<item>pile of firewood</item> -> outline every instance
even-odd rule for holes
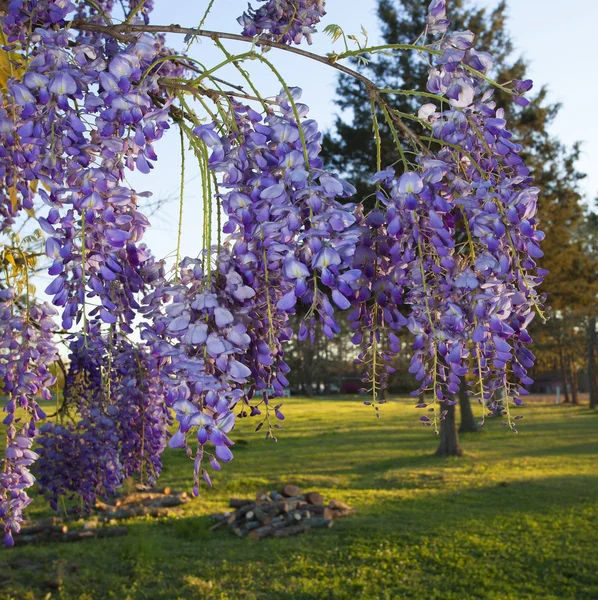
[[[170,488],[149,488],[142,486],[136,486],[136,491],[118,496],[113,499],[108,503],[97,501],[92,514],[82,521],[78,520],[79,514],[74,508],[67,510],[64,517],[55,517],[34,522],[26,523],[15,537],[15,545],[21,545],[51,542],[73,542],[87,539],[113,537],[127,535],[128,531],[127,527],[117,526],[109,526],[120,520],[140,516],[169,516],[173,514],[173,508],[191,501],[186,492],[172,492]],[[74,524],[75,528],[69,529]]]
[[[326,506],[320,492],[311,492],[302,494],[300,488],[294,485],[288,484],[279,491],[257,493],[255,500],[231,498],[229,505],[234,511],[211,515],[216,522],[210,529],[213,531],[227,526],[239,537],[249,536],[257,541],[267,537],[281,538],[303,533],[313,528],[332,527],[335,519],[348,516],[356,512],[347,505],[337,500],[331,500]]]

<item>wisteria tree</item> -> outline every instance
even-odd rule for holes
[[[7,77],[0,96],[0,222],[3,263],[0,296],[0,380],[5,397],[7,445],[0,481],[0,512],[7,546],[14,544],[36,471],[42,491],[56,508],[61,496],[80,499],[83,507],[112,492],[131,474],[152,482],[159,476],[164,447],[182,448],[194,462],[194,494],[199,494],[200,481],[231,459],[236,418],[252,417],[270,439],[283,418],[277,399],[286,385],[285,342],[313,337],[318,329],[329,338],[339,333],[338,313],[347,310],[370,404],[378,416],[391,359],[399,350],[402,329],[416,335],[411,368],[427,397],[420,420],[435,432],[466,375],[473,375],[469,393],[479,401],[481,415],[503,413],[503,426],[516,432],[513,407],[521,405],[533,360],[527,328],[544,300],[535,291],[544,273],[536,267],[542,235],[534,218],[538,191],[492,95],[497,88],[523,106],[532,81],[496,82],[487,77],[493,57],[476,47],[472,32],[451,31],[444,0],[431,0],[424,30],[414,43],[370,47],[331,24],[325,30],[341,48],[324,56],[304,50],[325,13],[323,0],[265,0],[239,17],[239,32],[204,31],[211,1],[199,26],[149,24],[153,1],[2,0],[0,8]],[[355,78],[367,90],[377,157],[367,204],[350,183],[323,167],[318,126],[300,101],[301,90],[282,78],[269,57],[279,51],[298,54]],[[149,173],[159,156],[161,138],[178,134],[183,158],[189,148],[202,177],[204,226],[195,257],[182,257],[180,229],[173,264],[153,255],[142,239],[150,224],[144,213],[148,193],[130,188],[126,172]],[[384,90],[347,65],[380,53],[416,53],[430,65],[426,90]],[[51,281],[46,290],[53,306],[39,301],[28,278],[42,258],[34,247],[41,239]],[[186,50],[207,37],[223,56],[211,66],[191,58]],[[381,164],[380,114],[401,158],[395,165]],[[251,71],[257,63],[272,71],[280,83],[278,94],[256,88]],[[60,398],[52,368],[63,344],[70,355]],[[399,112],[388,100],[389,94],[420,98],[416,114]],[[246,51],[237,54],[226,47],[230,40],[247,43]],[[166,47],[166,33],[180,35],[177,48]],[[300,310],[305,315],[295,332],[289,319]],[[50,420],[39,402],[58,403]],[[235,68],[238,80],[223,79],[222,68]],[[20,235],[24,221],[37,223],[29,236]]]

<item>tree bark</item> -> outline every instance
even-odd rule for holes
[[[568,385],[569,380],[567,372],[567,366],[565,360],[564,355],[562,347],[559,352],[560,362],[560,366],[562,375],[564,390],[563,389],[564,397],[564,403],[570,403],[570,398],[569,394]]]
[[[571,384],[571,390],[572,404],[577,405],[579,404],[578,397],[578,375],[575,368],[574,362],[571,356],[572,355],[568,355],[568,361],[569,369]]]
[[[598,402],[598,391],[597,368],[596,355],[597,349],[596,318],[591,318],[589,321],[588,334],[588,373],[589,383],[590,403],[589,407],[593,410],[596,409]]]
[[[461,433],[473,433],[478,432],[478,427],[473,414],[469,397],[466,392],[467,388],[465,378],[462,377],[458,396],[460,409],[461,420],[458,432]]]
[[[460,447],[455,415],[455,407],[451,405],[446,406],[447,413],[445,417],[441,422],[440,429],[440,440],[436,455],[441,457],[454,456],[462,456],[462,451]]]

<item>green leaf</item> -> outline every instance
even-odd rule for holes
[[[327,25],[324,30],[324,33],[330,36],[333,42],[336,42],[344,34],[342,29],[339,25],[333,24]]]

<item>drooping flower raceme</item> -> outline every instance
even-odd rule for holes
[[[144,483],[154,484],[161,471],[161,455],[167,441],[169,420],[161,378],[156,362],[143,347],[137,347],[124,339],[91,341],[80,336],[71,341],[70,363],[65,384],[65,400],[60,422],[44,424],[41,429],[38,469],[41,490],[48,498],[52,507],[57,510],[60,496],[79,499],[86,510],[91,509],[97,498],[105,498],[115,492],[125,478],[138,475]],[[110,355],[108,344],[114,346]]]
[[[164,387],[157,361],[142,347],[123,342],[116,351],[113,360],[111,378],[111,405],[116,408],[115,422],[119,441],[119,459],[123,467],[124,478],[138,475],[143,484],[154,485],[159,477],[162,467],[161,455],[168,441],[168,428],[170,417],[166,404]]]
[[[520,147],[512,141],[501,109],[497,109],[490,92],[484,90],[482,75],[492,66],[492,56],[474,50],[471,32],[456,32],[443,37],[438,46],[443,51],[429,71],[428,90],[442,99],[447,96],[451,107],[441,113],[433,102],[422,106],[418,117],[430,130],[430,141],[438,140],[441,150],[421,150],[414,169],[397,176],[391,168],[376,174],[378,206],[367,216],[353,266],[362,270],[362,283],[368,283],[356,298],[360,304],[350,313],[355,342],[366,345],[360,358],[369,366],[368,376],[375,399],[378,383],[378,368],[399,349],[396,333],[404,324],[416,338],[410,370],[422,384],[415,394],[431,391],[434,417],[422,416],[424,424],[438,426],[437,401],[450,404],[462,378],[471,372],[476,383],[472,388],[482,404],[502,411],[507,417],[503,423],[514,429],[509,407],[527,393],[523,385],[531,383],[527,373],[535,358],[525,345],[532,341],[526,329],[543,302],[536,289],[545,273],[534,262],[542,256],[538,243],[544,238],[535,221],[538,188],[533,187],[530,174],[519,155]],[[442,33],[445,29],[431,27],[445,17],[444,2],[432,2],[428,21],[431,33]],[[527,102],[517,95],[531,86],[522,82],[514,91],[519,104]],[[389,328],[387,344],[380,350],[382,329]]]
[[[79,500],[76,509],[81,505],[88,511],[95,503],[97,497],[104,497],[115,492],[123,480],[123,468],[119,459],[118,440],[115,420],[116,410],[109,402],[109,388],[105,367],[107,363],[106,346],[100,338],[86,339],[82,336],[76,336],[70,344],[69,368],[64,385],[63,422],[45,423],[41,428],[38,468],[41,493],[47,497],[53,509],[57,510],[60,497]]]
[[[154,355],[166,361],[163,374],[171,379],[170,400],[181,426],[170,444],[188,447],[188,431],[197,432],[196,477],[200,476],[201,460],[211,445],[210,460],[230,460],[232,442],[226,435],[235,423],[232,411],[238,403],[242,414],[260,415],[265,407],[265,424],[271,412],[281,419],[280,405],[270,408],[270,394],[282,394],[288,369],[283,357],[283,344],[293,336],[287,318],[300,307],[308,314],[300,334],[304,339],[319,321],[326,336],[341,330],[334,316],[334,304],[341,309],[348,308],[351,285],[358,273],[349,269],[357,235],[353,228],[355,206],[338,202],[353,195],[355,188],[324,170],[319,154],[321,136],[314,121],[296,118],[297,114],[305,117],[308,108],[298,103],[301,90],[294,89],[277,96],[278,112],[270,111],[264,116],[247,106],[234,105],[235,127],[228,136],[219,136],[214,124],[199,126],[194,132],[210,150],[209,167],[222,178],[219,187],[222,210],[227,219],[222,230],[229,235],[220,250],[207,248],[199,260],[183,260],[180,280],[161,289],[161,296],[173,298],[162,313],[156,292],[146,299],[153,322],[143,335],[153,346]]]
[[[36,436],[38,422],[45,418],[45,413],[38,403],[40,399],[47,400],[51,398],[50,388],[56,381],[49,368],[58,356],[53,338],[55,309],[45,304],[22,305],[12,288],[0,290],[0,381],[2,394],[8,398],[3,410],[7,414],[3,421],[6,431],[6,447],[0,475],[0,515],[4,528],[4,540],[7,546],[13,546],[13,533],[18,533],[23,517],[22,511],[31,501],[26,490],[36,482],[29,469],[37,457],[32,447]]]
[[[243,27],[243,35],[251,37],[258,36],[282,43],[289,44],[300,44],[304,38],[310,45],[312,41],[311,35],[315,32],[315,26],[325,14],[324,6],[326,0],[258,0],[266,3],[257,9],[251,7],[237,20]]]

